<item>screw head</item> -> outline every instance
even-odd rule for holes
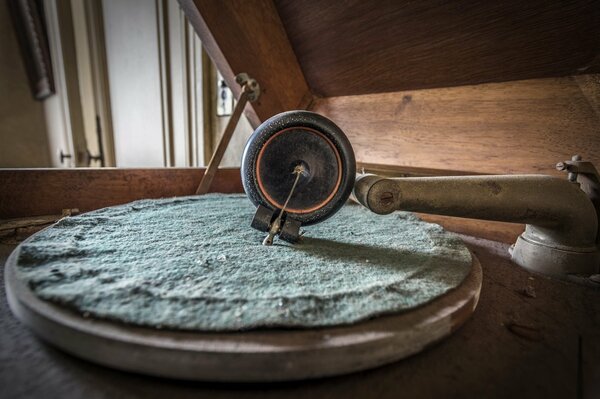
[[[394,200],[394,196],[393,193],[389,192],[385,192],[380,194],[379,200],[382,205],[387,206],[391,205]]]

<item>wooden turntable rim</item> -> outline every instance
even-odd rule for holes
[[[481,265],[473,253],[471,271],[460,286],[424,305],[409,311],[379,317],[352,325],[310,329],[278,329],[220,333],[173,331],[136,327],[104,320],[89,319],[61,306],[39,299],[16,275],[16,261],[19,250],[15,250],[6,262],[5,281],[8,300],[12,312],[41,339],[69,353],[90,361],[121,370],[175,379],[231,382],[263,382],[308,379],[342,374],[380,366],[415,354],[452,333],[469,318],[477,306],[482,282]]]

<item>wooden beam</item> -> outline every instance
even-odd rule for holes
[[[115,169],[111,168],[94,169],[90,168],[80,169],[0,169],[0,219],[4,219],[46,215],[61,214],[63,209],[78,209],[82,212],[125,203],[140,199],[193,195],[204,173],[204,168]],[[211,192],[236,193],[243,193],[239,168],[224,168],[217,171],[216,177],[211,188]]]
[[[246,114],[252,126],[256,128],[261,122],[280,112],[296,109],[306,109],[312,101],[312,96],[272,0],[238,1],[204,0],[179,0],[183,10],[198,34],[205,49],[219,70],[236,97],[239,97],[241,89],[235,81],[235,75],[245,71],[261,85],[261,95],[259,100],[246,106]]]

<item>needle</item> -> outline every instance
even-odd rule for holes
[[[275,235],[279,233],[281,226],[281,219],[290,200],[293,194],[301,175],[305,171],[304,166],[300,164],[295,167],[293,172],[296,176],[295,180],[286,200],[282,208],[274,222],[272,224],[269,231],[268,236],[264,239],[262,244],[268,246],[272,245],[273,241]]]

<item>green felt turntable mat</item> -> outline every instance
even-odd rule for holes
[[[306,227],[300,243],[293,245],[279,240],[271,248],[260,245],[265,235],[249,227],[255,209],[244,195],[211,195],[155,200],[144,200],[63,219],[51,227],[35,235],[20,246],[16,262],[17,275],[39,298],[70,308],[86,317],[102,318],[139,326],[187,330],[226,331],[279,327],[294,328],[322,327],[353,323],[380,315],[409,310],[431,301],[461,284],[471,270],[471,255],[460,239],[437,225],[420,221],[415,215],[400,212],[384,216],[377,215],[357,205],[347,205],[333,217],[317,225]]]

